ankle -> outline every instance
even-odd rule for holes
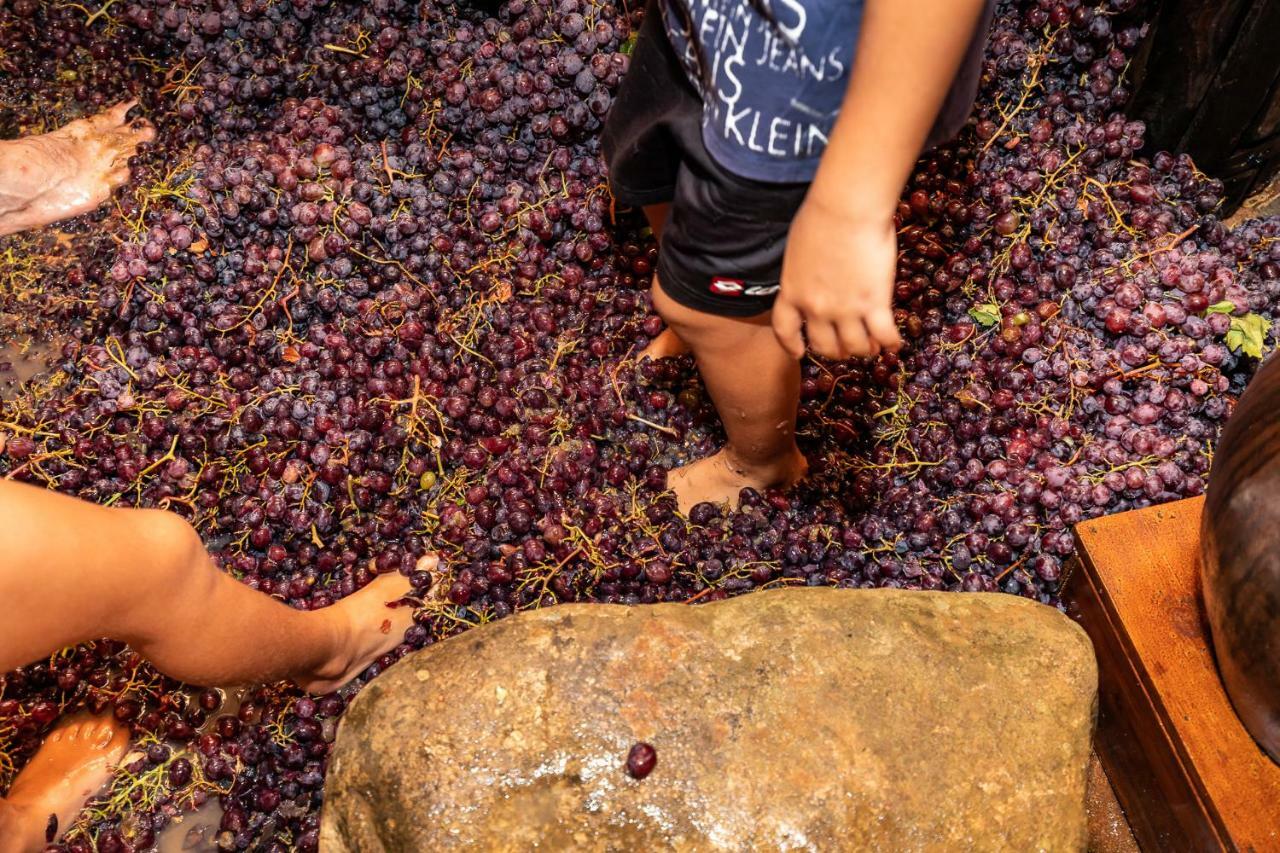
[[[761,482],[766,487],[784,486],[790,484],[805,466],[805,459],[794,443],[790,447],[777,453],[767,455],[755,454],[742,454],[731,445],[726,445],[722,451],[727,465],[733,473]]]
[[[333,682],[342,678],[353,664],[356,641],[354,627],[346,608],[339,602],[308,614],[315,617],[324,638],[321,644],[325,654],[307,671],[294,676],[293,680],[301,686],[319,683]]]

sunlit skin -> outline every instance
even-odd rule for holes
[[[102,788],[127,752],[129,745],[129,727],[109,717],[77,715],[62,722],[49,733],[39,749],[13,783],[7,797],[0,801],[0,853],[23,853],[44,848],[50,837],[59,835],[67,829],[85,800]]]
[[[6,603],[6,617],[0,621],[0,672],[8,671],[71,645],[105,637],[124,641],[165,674],[194,685],[219,686],[292,680],[311,693],[322,694],[335,690],[399,644],[412,622],[412,606],[387,607],[410,594],[410,581],[401,574],[381,575],[359,591],[326,608],[300,612],[235,580],[214,565],[196,532],[181,517],[165,511],[107,508],[27,485],[0,480],[0,600]],[[100,769],[103,748],[88,748],[88,741],[67,735],[44,764],[33,763],[19,775],[13,789],[31,801],[55,800],[50,811],[79,808],[88,782],[105,778],[97,771],[81,773],[79,761]],[[0,839],[27,837],[38,827],[41,841],[48,816],[7,802],[0,810]],[[63,775],[89,781],[53,789],[47,785]],[[419,568],[432,569],[435,559],[427,557]]]

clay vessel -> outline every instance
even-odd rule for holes
[[[1225,688],[1241,721],[1272,759],[1280,764],[1280,359],[1272,357],[1262,366],[1241,397],[1224,430],[1214,456],[1203,517],[1201,542],[1203,591],[1218,666]]]

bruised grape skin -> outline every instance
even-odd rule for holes
[[[638,780],[646,778],[655,768],[657,761],[656,749],[650,744],[645,742],[640,742],[633,745],[629,751],[626,761],[626,769],[629,775]]]
[[[18,127],[67,120],[135,95],[160,133],[131,162],[135,178],[103,211],[68,224],[70,265],[52,263],[26,303],[0,292],[0,338],[13,316],[36,317],[66,341],[52,357],[60,379],[20,408],[0,394],[0,473],[100,502],[167,508],[195,520],[218,565],[251,587],[304,610],[326,607],[384,572],[406,572],[426,607],[402,644],[359,679],[375,678],[401,654],[494,618],[565,601],[710,603],[766,586],[1004,591],[1054,605],[1079,520],[1202,492],[1210,446],[1257,362],[1226,345],[1232,328],[1273,317],[1280,295],[1280,222],[1260,219],[1229,230],[1215,216],[1223,188],[1176,154],[1141,158],[1146,129],[1124,117],[1125,73],[1153,7],[1128,0],[1020,0],[1002,5],[989,37],[975,119],[958,140],[923,155],[896,214],[895,318],[909,344],[899,356],[802,366],[799,436],[813,475],[792,492],[743,489],[738,510],[702,503],[681,519],[666,488],[668,469],[720,445],[720,422],[685,358],[635,364],[634,354],[665,328],[646,295],[659,254],[639,215],[611,202],[599,143],[644,5],[512,0],[481,7],[392,1],[119,0],[90,28],[77,5],[17,0],[0,10],[1,85]],[[61,714],[86,706],[166,742],[144,758],[189,792],[197,773],[226,790],[219,843],[229,849],[316,849],[325,767],[345,700],[276,686],[223,695],[165,681],[122,645],[100,641],[4,676],[0,729],[13,725],[20,764]],[[141,814],[95,827],[107,850],[147,837]],[[427,549],[445,555],[439,567],[418,560]]]

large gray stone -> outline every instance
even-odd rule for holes
[[[553,850],[1083,850],[1085,840],[1084,796],[1096,691],[1095,659],[1085,633],[1053,609],[1006,595],[804,589],[760,593],[700,607],[672,604],[644,607],[569,605],[518,615],[410,655],[356,698],[341,726],[326,786],[321,848],[328,851]],[[638,782],[623,770],[628,750],[640,740],[657,747],[657,769]]]

